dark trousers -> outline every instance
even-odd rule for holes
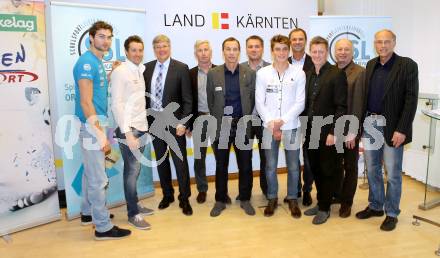
[[[340,199],[341,203],[351,206],[353,203],[353,199],[356,191],[358,178],[358,170],[359,148],[359,142],[360,141],[356,140],[355,148],[351,149],[346,148],[344,143],[343,166],[344,170],[341,170],[341,174],[340,176],[341,180],[338,180],[338,184],[336,190],[335,197]]]
[[[263,126],[253,126],[251,129],[251,139],[257,138],[258,140],[258,147],[260,159],[260,173],[259,177],[260,181],[260,186],[262,193],[266,195],[267,193],[267,189],[266,168],[266,156],[265,151],[262,147],[263,132],[264,128]]]
[[[207,147],[198,146],[194,145],[194,149],[200,149],[200,158],[198,159],[194,158],[194,171],[197,187],[198,192],[207,192],[208,188],[208,185],[206,175],[206,159]],[[207,133],[207,121],[203,121],[203,127],[201,137],[201,141],[205,141]],[[209,113],[200,113],[198,115],[206,115]]]
[[[338,154],[334,145],[332,146],[326,146],[324,142],[320,142],[318,149],[306,149],[314,179],[317,190],[317,194],[318,206],[320,211],[329,211],[332,199],[337,187],[339,184],[340,176],[342,168],[342,154]]]
[[[180,159],[174,151],[170,148],[168,148],[168,144],[163,140],[156,137],[153,140],[153,145],[155,150],[156,156],[156,160],[160,160],[165,154],[166,156],[161,164],[159,164],[157,168],[160,180],[163,196],[171,198],[174,194],[174,190],[172,184],[172,176],[170,164],[169,159],[169,154],[171,151],[171,155],[175,168],[179,186],[179,200],[184,200],[189,198],[191,194],[190,187],[190,182],[186,148],[186,140],[185,135],[181,136],[176,136],[176,130],[173,128],[169,128],[170,132],[173,138],[177,141],[179,149],[183,156],[183,160]],[[166,151],[169,149],[169,152]]]
[[[304,184],[302,186],[301,181],[300,179],[298,182],[299,196],[301,196],[301,191],[310,193],[312,190],[312,186],[314,181],[313,174],[311,170],[310,163],[306,149],[305,145],[303,145],[303,159],[304,165],[303,167],[302,176]]]
[[[215,200],[221,202],[225,203],[228,195],[228,170],[231,144],[234,148],[239,172],[239,195],[241,201],[250,201],[253,183],[252,168],[252,149],[248,150],[240,150],[235,143],[235,138],[236,126],[232,126],[230,135],[226,149],[219,149],[219,140],[214,141],[213,145],[216,162],[216,176],[215,181],[216,189]],[[250,139],[246,139],[247,143]]]

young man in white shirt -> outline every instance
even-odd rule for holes
[[[290,42],[288,37],[281,35],[276,35],[271,40],[271,49],[273,60],[273,64],[260,69],[257,73],[256,84],[256,108],[262,120],[266,131],[263,137],[263,147],[266,153],[266,175],[268,186],[267,197],[269,201],[267,206],[264,211],[264,216],[272,216],[278,204],[278,196],[277,165],[278,161],[279,145],[282,139],[284,145],[286,156],[286,164],[288,169],[287,190],[287,198],[291,215],[295,218],[301,217],[301,211],[299,208],[297,200],[298,196],[299,164],[299,154],[300,140],[298,128],[300,127],[299,116],[304,109],[305,101],[305,85],[306,79],[304,71],[302,69],[289,64],[288,59]],[[267,136],[273,138],[268,141]],[[267,141],[271,144],[266,146]]]
[[[116,135],[119,139],[119,144],[124,163],[124,172],[123,177],[125,198],[127,203],[128,223],[139,229],[150,229],[150,224],[144,220],[143,215],[149,215],[153,214],[153,210],[142,206],[138,204],[137,187],[137,181],[140,171],[140,164],[139,159],[143,152],[145,143],[144,136],[148,129],[146,113],[145,92],[145,83],[143,75],[145,67],[142,63],[143,58],[144,46],[142,39],[138,36],[134,35],[127,38],[124,44],[126,56],[128,60],[116,68],[111,75],[112,111],[118,127],[116,131]]]

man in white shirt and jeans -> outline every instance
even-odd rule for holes
[[[268,187],[267,192],[268,205],[264,211],[264,216],[272,216],[278,204],[278,196],[277,165],[278,161],[279,145],[282,139],[284,145],[286,160],[286,164],[288,169],[287,188],[287,200],[291,214],[295,218],[301,218],[301,213],[297,200],[298,196],[299,164],[299,155],[300,139],[298,129],[300,126],[299,116],[304,109],[305,101],[305,85],[306,79],[304,71],[302,69],[289,64],[288,59],[290,42],[288,37],[281,35],[276,35],[271,40],[271,50],[273,58],[273,64],[260,69],[257,73],[256,82],[256,97],[255,95],[256,108],[262,120],[265,128],[265,132],[263,136],[263,146],[266,156],[266,175]],[[268,135],[271,139],[267,139]]]
[[[140,171],[140,164],[139,160],[144,150],[145,143],[144,136],[148,129],[146,112],[145,85],[143,74],[145,67],[142,63],[143,58],[144,46],[142,39],[138,36],[134,35],[127,38],[124,44],[127,61],[123,63],[114,70],[111,75],[112,111],[117,124],[116,135],[119,140],[119,144],[124,163],[124,171],[123,175],[125,199],[127,203],[128,219],[128,223],[139,229],[150,229],[150,224],[144,220],[143,215],[149,215],[153,214],[153,210],[142,206],[138,204],[137,187],[137,181]]]

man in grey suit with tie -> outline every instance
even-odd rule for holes
[[[381,30],[375,34],[375,49],[379,56],[369,61],[366,68],[364,109],[365,113],[364,133],[362,138],[365,149],[365,157],[368,173],[369,189],[368,208],[355,214],[358,219],[366,219],[376,216],[384,216],[384,209],[387,216],[379,228],[384,231],[391,231],[395,229],[400,211],[399,207],[401,195],[402,181],[402,166],[404,145],[412,141],[412,124],[416,113],[419,81],[417,64],[410,58],[397,55],[394,51],[396,43],[396,36],[391,30]],[[388,176],[386,194],[385,192],[382,171],[382,162],[384,163]],[[373,136],[380,132],[381,140]],[[380,146],[374,146],[377,141],[381,141]]]
[[[174,190],[172,184],[171,169],[168,156],[170,151],[173,160],[179,185],[179,206],[185,215],[192,215],[193,211],[188,200],[191,194],[190,189],[189,169],[187,159],[185,131],[189,127],[188,116],[192,114],[192,89],[190,79],[188,66],[185,64],[171,58],[171,46],[170,39],[164,35],[158,35],[153,40],[153,47],[155,55],[157,59],[145,64],[144,76],[147,96],[146,105],[148,118],[149,132],[153,137],[153,144],[155,151],[158,164],[157,168],[163,193],[163,198],[159,204],[158,209],[166,209],[174,200]],[[168,113],[169,107],[177,107],[172,113]],[[158,128],[157,125],[162,123],[163,127]]]
[[[216,191],[215,198],[216,202],[210,214],[212,217],[219,216],[226,207],[228,192],[228,175],[229,155],[230,145],[234,146],[239,172],[239,185],[240,207],[249,215],[255,215],[255,211],[250,202],[253,182],[252,171],[252,145],[250,142],[251,129],[250,124],[255,101],[255,72],[243,65],[239,65],[240,44],[237,39],[231,37],[224,40],[222,46],[225,63],[212,69],[208,72],[207,83],[207,96],[209,112],[216,119],[217,123],[215,140],[213,144],[216,161]],[[245,122],[244,116],[249,119]]]

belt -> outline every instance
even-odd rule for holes
[[[198,112],[198,114],[199,116],[204,115],[209,115],[209,112]]]
[[[366,111],[366,116],[376,116],[383,115],[381,113],[369,112],[371,111]]]

